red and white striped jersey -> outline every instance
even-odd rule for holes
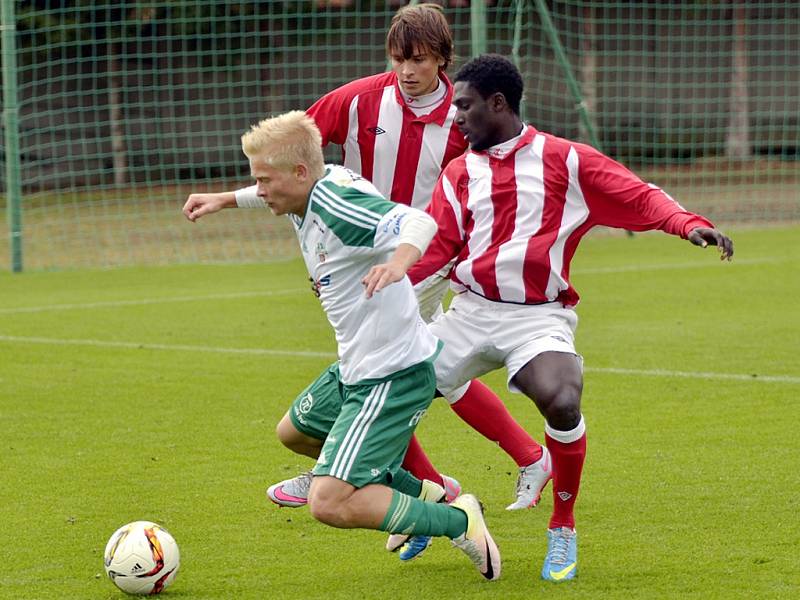
[[[494,301],[524,304],[534,304],[558,301],[569,307],[577,304],[579,297],[569,281],[570,262],[583,235],[594,226],[601,225],[639,231],[658,229],[685,238],[694,227],[714,227],[705,217],[688,212],[658,187],[644,182],[622,165],[589,146],[542,133],[528,126],[514,144],[504,149],[502,145],[480,152],[470,151],[450,163],[443,172],[427,210],[439,224],[439,230],[424,256],[408,273],[413,283],[422,281],[456,257],[456,262],[451,276],[454,287],[459,290],[468,290]]]
[[[451,160],[464,152],[467,144],[454,123],[455,109],[452,105],[453,87],[444,74],[439,74],[447,86],[447,93],[441,105],[425,116],[418,117],[404,104],[395,72],[388,72],[353,81],[326,94],[306,111],[315,121],[322,134],[323,146],[332,143],[343,145],[343,164],[372,182],[380,192],[392,201],[423,209],[428,205],[432,191],[442,170]]]

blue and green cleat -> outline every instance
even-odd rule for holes
[[[425,551],[432,541],[431,536],[420,535],[416,535],[410,537],[406,543],[402,547],[399,554],[399,559],[402,561],[409,561],[415,558]]]
[[[565,527],[548,529],[548,545],[547,554],[541,572],[541,578],[548,581],[559,582],[565,581],[575,578],[577,571],[577,534],[573,528]]]

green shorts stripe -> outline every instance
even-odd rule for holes
[[[430,405],[435,388],[435,375],[431,361],[424,361],[380,379],[367,380],[352,384],[342,384],[336,364],[330,367],[296,399],[291,412],[293,421],[299,430],[313,436],[326,437],[313,473],[318,476],[333,476],[359,488],[372,483],[388,484],[401,464],[414,429]]]
[[[344,439],[336,454],[331,469],[331,475],[346,481],[355,460],[371,425],[380,414],[391,386],[391,381],[387,381],[374,387],[366,399],[360,411],[348,429]]]

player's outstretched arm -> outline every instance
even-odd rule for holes
[[[188,198],[183,207],[182,211],[186,218],[193,222],[204,215],[213,213],[225,208],[233,208],[237,206],[235,192],[222,192],[220,193],[205,193],[191,194]]]
[[[720,260],[731,260],[734,252],[733,243],[731,239],[723,234],[718,229],[698,227],[692,230],[688,236],[688,240],[695,245],[705,248],[709,245],[716,245],[720,253]]]

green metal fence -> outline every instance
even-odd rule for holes
[[[0,264],[17,270],[195,262],[261,261],[294,254],[294,242],[284,220],[240,210],[195,225],[183,221],[179,209],[190,191],[220,190],[247,184],[247,164],[239,151],[239,133],[263,116],[304,107],[335,86],[385,69],[384,36],[396,5],[380,1],[254,2],[63,0],[59,3],[9,0],[3,1],[3,119],[5,146],[2,180],[7,226],[0,229]],[[499,52],[516,60],[526,78],[524,117],[540,129],[596,145],[668,191],[688,207],[723,222],[777,222],[800,219],[800,8],[797,2],[759,1],[616,1],[474,0],[444,7],[457,41],[458,65],[477,51]],[[338,150],[328,149],[328,159],[339,159]]]

